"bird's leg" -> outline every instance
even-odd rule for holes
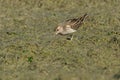
[[[72,33],[70,40],[74,39],[73,38],[73,35]]]
[[[67,37],[67,40],[72,40],[73,38],[73,34],[71,34],[70,37]]]

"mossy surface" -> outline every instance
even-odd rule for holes
[[[120,80],[120,0],[0,0],[0,80]],[[87,12],[89,16],[84,22],[84,23],[74,35],[73,41],[66,40],[67,36],[54,36],[54,29],[58,23],[62,22],[65,20],[81,16]]]

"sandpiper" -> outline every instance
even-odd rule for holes
[[[72,40],[73,36],[72,32],[73,33],[76,32],[79,27],[80,27],[87,16],[87,14],[85,14],[81,17],[77,18],[69,19],[58,25],[58,26],[55,30],[55,34],[58,35],[56,34],[64,35],[68,34],[72,34],[71,38],[67,38],[67,39]]]

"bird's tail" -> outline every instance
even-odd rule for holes
[[[75,21],[76,29],[77,29],[81,26],[83,22],[88,15],[87,13],[82,16],[83,17],[78,18],[76,22]]]
[[[83,23],[83,22],[88,15],[87,13],[82,16],[83,17],[78,18],[75,24],[79,24]]]
[[[79,19],[80,22],[83,22],[88,15],[87,13],[85,14],[81,17]]]

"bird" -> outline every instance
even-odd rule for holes
[[[63,22],[59,24],[58,25],[56,29],[55,27],[55,33],[56,35],[60,34],[58,35],[63,35],[72,34],[71,37],[72,38],[67,38],[68,40],[72,40],[73,36],[73,33],[76,32],[83,23],[85,19],[88,15],[86,12],[84,15],[78,18],[74,18],[66,20]]]

